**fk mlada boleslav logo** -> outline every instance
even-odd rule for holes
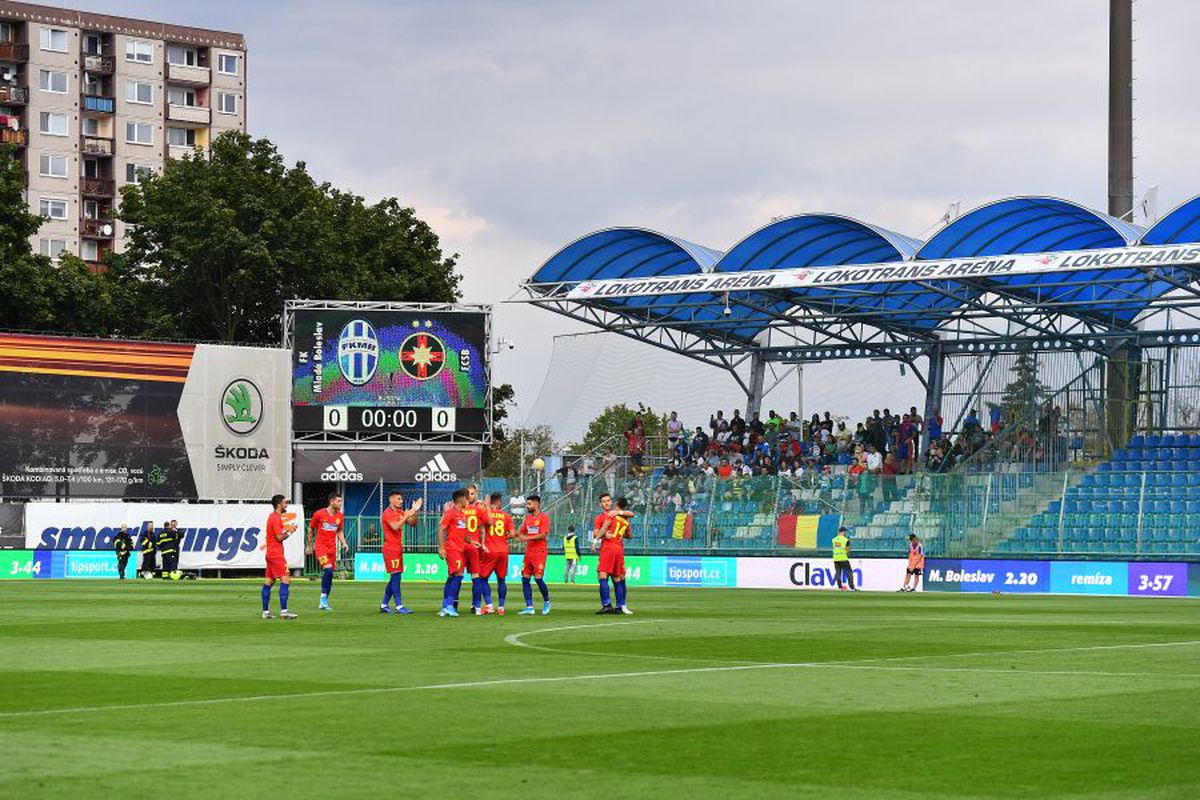
[[[337,345],[338,363],[342,374],[351,385],[360,386],[366,384],[375,374],[379,363],[380,347],[376,329],[368,322],[361,319],[354,319],[345,325],[340,333]]]
[[[352,461],[350,454],[344,452],[328,466],[324,470],[321,475],[321,480],[331,482],[343,481],[350,482],[359,482],[363,480],[363,474]]]
[[[261,422],[263,410],[263,398],[260,390],[253,382],[245,378],[238,378],[229,383],[222,394],[221,403],[221,417],[227,429],[235,435],[244,436],[253,433]]]

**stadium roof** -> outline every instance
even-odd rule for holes
[[[526,301],[629,335],[697,357],[795,347],[860,345],[849,356],[897,355],[888,345],[968,338],[1068,337],[1128,331],[1152,309],[1200,304],[1193,282],[1200,272],[1200,250],[1172,248],[1162,246],[1200,243],[1200,197],[1183,204],[1148,230],[1069,201],[1050,197],[1012,197],[984,204],[947,223],[924,242],[838,214],[812,213],[776,220],[738,241],[726,253],[639,228],[613,228],[584,236],[552,255],[524,286]]]

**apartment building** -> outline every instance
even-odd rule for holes
[[[34,249],[54,258],[65,250],[95,264],[110,250],[122,248],[125,232],[115,215],[121,185],[137,182],[147,171],[161,171],[166,160],[199,150],[205,153],[212,138],[229,129],[245,130],[246,80],[246,47],[239,34],[0,0],[0,142],[16,145],[24,161],[30,211],[48,218],[33,240]]]

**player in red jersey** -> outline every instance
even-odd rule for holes
[[[600,542],[600,552],[598,568],[600,595],[602,606],[597,614],[633,614],[626,604],[626,579],[624,557],[624,541],[631,537],[631,526],[629,522],[633,515],[627,508],[626,498],[617,498],[614,510],[612,498],[607,494],[601,496],[602,513],[596,517],[594,524],[594,538]],[[616,603],[615,609],[610,599],[608,581],[611,577]]]
[[[547,540],[550,528],[550,521],[548,516],[540,510],[540,496],[530,494],[526,499],[526,516],[516,538],[525,543],[525,552],[522,570],[522,588],[526,607],[519,614],[524,615],[534,614],[531,578],[536,581],[543,600],[543,615],[550,614],[551,604],[548,589],[543,579],[547,557]]]
[[[466,487],[468,495],[465,511],[468,519],[468,546],[464,551],[464,571],[472,577],[472,614],[478,614],[482,603],[483,587],[486,582],[482,577],[482,565],[486,557],[485,548],[486,530],[490,520],[488,506],[478,500],[478,487],[473,484]]]
[[[439,556],[445,560],[447,565],[448,577],[444,587],[443,602],[439,617],[459,617],[458,611],[455,607],[462,582],[465,565],[463,552],[467,545],[467,534],[468,518],[466,512],[468,493],[465,488],[455,489],[452,495],[452,504],[445,512],[438,526]]]
[[[328,600],[331,590],[338,553],[348,551],[348,546],[343,532],[344,518],[342,511],[342,497],[337,493],[331,493],[328,497],[327,508],[317,510],[312,516],[309,527],[309,540],[305,551],[315,555],[321,572],[321,592],[319,610],[331,611]]]
[[[270,602],[272,588],[276,580],[281,580],[279,593],[281,609],[280,619],[294,619],[298,616],[288,610],[290,583],[290,573],[286,560],[283,543],[293,533],[285,528],[283,517],[288,501],[284,496],[277,494],[271,498],[272,511],[268,517],[266,525],[266,568],[262,593],[262,619],[271,619]]]
[[[384,539],[382,553],[385,569],[388,573],[389,579],[380,608],[381,613],[393,613],[388,601],[394,601],[395,613],[406,615],[414,612],[403,605],[401,597],[401,580],[404,569],[403,555],[404,525],[415,526],[422,501],[419,497],[407,511],[403,509],[403,499],[400,491],[394,491],[389,494],[388,507],[382,512],[381,523]]]
[[[492,493],[489,498],[489,520],[484,538],[486,551],[482,558],[481,573],[483,596],[482,614],[490,614],[493,610],[489,579],[493,573],[497,578],[498,606],[496,613],[504,616],[507,591],[507,579],[509,556],[509,539],[516,537],[512,516],[503,510],[501,493]]]

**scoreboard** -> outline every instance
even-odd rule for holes
[[[291,314],[293,431],[297,435],[328,433],[336,438],[388,434],[397,439],[431,437],[454,439],[458,435],[477,441],[490,436],[489,313],[480,307],[456,308],[376,304],[366,309],[329,302],[316,307],[288,307]]]

